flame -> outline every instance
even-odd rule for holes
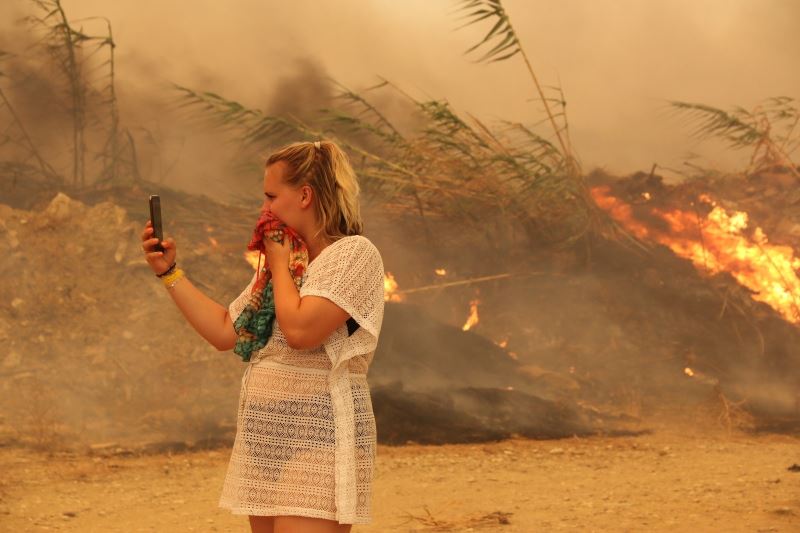
[[[492,341],[499,347],[505,349],[508,345],[508,340],[509,339],[505,338],[503,340],[499,341]],[[511,359],[518,360],[518,357],[516,353],[512,351],[506,351],[506,353]],[[476,311],[476,323],[477,321],[477,309]]]
[[[253,270],[255,270],[258,268],[259,256],[259,250],[246,250],[243,255],[246,261],[252,266]],[[262,264],[263,266],[263,259]]]
[[[442,276],[446,275],[446,269],[442,268],[438,268],[440,269],[435,269],[435,272],[438,276]]]
[[[209,236],[209,241],[214,248],[217,248],[218,246],[218,241],[214,238]]]
[[[384,276],[384,297],[385,301],[395,301],[397,302],[404,301],[404,296],[395,292],[398,288],[398,284],[395,279],[391,272],[386,272]]]
[[[643,191],[642,196],[645,200],[650,200],[652,196],[651,195],[649,192],[644,192]]]
[[[701,383],[708,385],[716,386],[719,384],[719,380],[714,377],[692,369],[689,367],[684,367],[684,373],[688,376]]]
[[[390,272],[386,272],[384,276],[384,297],[385,301],[404,301],[405,297],[402,295],[395,292],[399,286]],[[255,271],[258,267],[259,257],[259,250],[252,251],[248,250],[243,253],[244,258],[251,266]],[[216,246],[216,240],[212,243]],[[264,262],[262,258],[262,267]]]
[[[704,217],[694,212],[650,208],[650,213],[667,223],[668,231],[648,227],[633,217],[630,205],[610,195],[610,189],[607,185],[591,188],[591,193],[596,203],[638,238],[653,240],[668,247],[679,256],[690,259],[697,268],[712,274],[728,272],[741,284],[751,290],[753,299],[768,304],[790,322],[800,323],[800,307],[796,298],[800,291],[800,281],[796,272],[800,267],[800,261],[790,246],[770,244],[761,227],[755,227],[751,237],[742,232],[748,227],[748,214],[740,211],[727,211],[719,205],[707,194],[700,195],[698,199],[713,209]]]
[[[466,322],[462,328],[463,331],[467,331],[474,326],[479,322],[478,313],[478,308],[479,300],[475,299],[470,301],[470,314]]]

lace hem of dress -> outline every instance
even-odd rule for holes
[[[220,501],[218,507],[229,510],[233,515],[272,516],[300,516],[314,518],[319,518],[336,521],[335,513],[331,513],[320,511],[315,511],[307,508],[295,507],[246,508],[233,506]],[[344,522],[337,522],[340,524],[366,525],[372,523],[372,517],[360,515],[355,517],[352,521]]]

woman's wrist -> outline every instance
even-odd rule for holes
[[[157,277],[162,278],[166,276],[175,271],[177,262],[174,262],[167,270],[159,274],[156,274]]]
[[[175,268],[172,272],[164,275],[161,279],[164,285],[168,289],[172,289],[177,282],[185,277],[185,274],[183,270],[179,268]]]

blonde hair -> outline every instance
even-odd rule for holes
[[[315,142],[295,142],[282,147],[269,156],[266,162],[266,167],[278,161],[286,161],[288,168],[284,181],[295,189],[307,184],[313,189],[315,199],[314,210],[321,227],[314,236],[322,235],[325,240],[334,241],[344,236],[361,234],[363,230],[358,197],[361,191],[353,169],[346,154],[333,141],[319,141]]]

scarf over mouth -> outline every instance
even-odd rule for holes
[[[237,334],[237,340],[233,351],[241,357],[244,362],[249,362],[252,355],[266,345],[272,335],[274,323],[276,317],[271,268],[267,263],[263,240],[265,236],[278,243],[282,243],[285,237],[290,239],[290,254],[288,267],[298,291],[302,284],[303,277],[308,265],[308,247],[295,230],[287,225],[265,208],[261,213],[247,249],[252,251],[259,250],[257,278],[251,290],[250,298],[244,309],[234,323],[234,329]],[[261,267],[261,257],[264,256],[264,266]]]

